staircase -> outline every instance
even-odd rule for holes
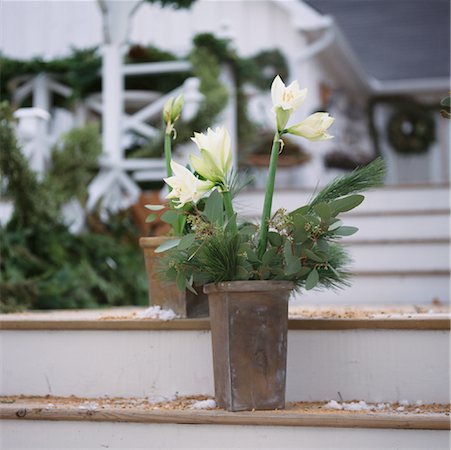
[[[373,448],[396,449],[402,448],[447,449],[449,418],[445,404],[449,403],[449,315],[407,313],[343,318],[292,318],[289,323],[288,347],[287,402],[301,402],[290,405],[286,411],[230,413],[217,409],[194,411],[191,407],[173,408],[170,402],[155,407],[146,403],[173,399],[177,396],[188,396],[188,400],[181,400],[189,405],[191,396],[213,397],[212,359],[208,318],[162,321],[137,319],[133,311],[29,313],[3,316],[1,320],[2,369],[0,414],[2,431],[2,448],[228,448]],[[349,412],[326,409],[329,400],[377,405],[386,404],[382,410]],[[13,397],[25,393],[23,398]]]
[[[229,413],[219,409],[192,409],[197,400],[212,399],[214,394],[209,319],[193,319],[163,321],[138,318],[139,309],[96,311],[33,312],[0,316],[0,341],[2,358],[0,412],[1,448],[77,448],[232,449],[236,448],[361,449],[365,448],[444,450],[449,448],[450,358],[450,313],[445,311],[449,300],[449,187],[385,188],[368,194],[367,200],[359,210],[346,214],[346,223],[360,227],[360,232],[346,241],[354,258],[355,279],[352,287],[337,294],[315,292],[304,293],[292,301],[288,335],[287,410]],[[287,191],[276,193],[274,209],[281,207],[291,210],[308,201],[310,193]],[[238,199],[238,204],[256,218],[263,201],[262,192],[245,192]],[[365,313],[361,306],[396,304],[396,309]],[[333,310],[319,312],[325,305],[335,305]],[[351,312],[340,307],[358,304]],[[336,410],[337,405],[356,411]]]

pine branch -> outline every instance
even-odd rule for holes
[[[311,201],[308,205],[313,206],[322,202],[328,202],[347,195],[361,192],[383,185],[385,174],[385,164],[381,158],[377,158],[368,165],[358,168],[351,173],[335,179],[320,191]]]

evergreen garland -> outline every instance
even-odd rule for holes
[[[100,151],[98,130],[91,126],[84,129],[75,129],[65,135],[59,149],[53,149],[53,166],[48,176],[40,183],[30,169],[18,146],[14,133],[11,112],[6,103],[2,103],[0,109],[0,170],[7,183],[3,193],[14,202],[14,215],[5,227],[0,227],[0,252],[2,256],[0,264],[0,311],[5,312],[28,308],[40,309],[97,307],[147,303],[147,281],[141,252],[136,243],[138,232],[131,227],[126,217],[118,216],[107,225],[100,224],[94,217],[89,218],[90,229],[80,235],[73,235],[60,217],[60,206],[71,198],[87,199],[86,188],[94,175],[93,164]]]

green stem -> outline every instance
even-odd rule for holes
[[[171,139],[171,133],[165,133],[164,142],[164,149],[165,157],[166,169],[167,177],[171,177],[172,175],[171,162],[172,155],[171,144],[172,146]],[[170,192],[171,188],[169,185],[169,190]]]
[[[234,220],[235,213],[233,208],[232,199],[231,195],[229,191],[226,191],[222,192],[225,210],[228,218],[230,222],[231,220],[233,224],[231,229],[235,232],[237,231],[236,224]]]
[[[277,164],[280,147],[280,136],[279,132],[276,132],[274,138],[271,153],[265,197],[262,216],[258,248],[258,254],[259,258],[262,258],[266,250],[267,244],[268,229],[269,225],[268,223],[271,215],[271,210],[274,191],[276,170],[277,168]]]

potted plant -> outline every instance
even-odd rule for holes
[[[300,90],[297,81],[286,87],[280,78],[276,76],[271,89],[276,122],[276,129],[272,145],[263,211],[260,226],[240,221],[235,214],[223,162],[225,157],[221,137],[225,133],[223,129],[196,136],[203,158],[191,158],[193,172],[179,173],[167,183],[181,188],[171,194],[179,199],[180,205],[195,204],[198,199],[183,187],[194,177],[200,182],[211,182],[211,188],[202,195],[208,196],[203,212],[193,208],[188,213],[179,211],[191,225],[190,233],[163,246],[167,252],[162,261],[167,279],[178,280],[180,286],[193,288],[196,284],[205,284],[204,290],[209,296],[216,398],[218,405],[232,411],[245,410],[283,408],[285,403],[285,387],[287,344],[288,300],[293,289],[334,288],[348,284],[349,274],[346,269],[349,258],[340,241],[342,237],[355,233],[357,228],[343,225],[338,214],[354,209],[365,198],[357,193],[383,183],[384,167],[379,159],[368,165],[333,181],[314,196],[308,204],[291,211],[281,209],[271,214],[274,185],[278,157],[283,148],[282,137],[286,134],[298,135],[313,141],[332,138],[327,132],[334,119],[326,113],[315,113],[294,126],[287,127],[290,116],[303,102],[307,90]]]
[[[148,281],[150,304],[158,306],[164,309],[172,309],[179,317],[201,317],[208,316],[208,299],[201,289],[197,292],[188,291],[178,282],[164,280],[158,272],[159,262],[161,258],[161,248],[164,249],[164,245],[176,237],[181,236],[188,230],[185,216],[174,213],[175,204],[170,201],[167,205],[153,204],[144,205],[151,211],[145,222],[151,223],[157,218],[166,223],[170,228],[170,232],[165,236],[144,237],[140,238],[140,245],[143,250]],[[164,143],[164,150],[166,165],[167,180],[173,176],[173,171],[186,170],[172,160],[172,138],[176,136],[175,125],[181,114],[183,106],[183,95],[175,98],[170,98],[165,105],[163,112],[163,119],[165,124]],[[199,182],[199,186],[203,183]]]

